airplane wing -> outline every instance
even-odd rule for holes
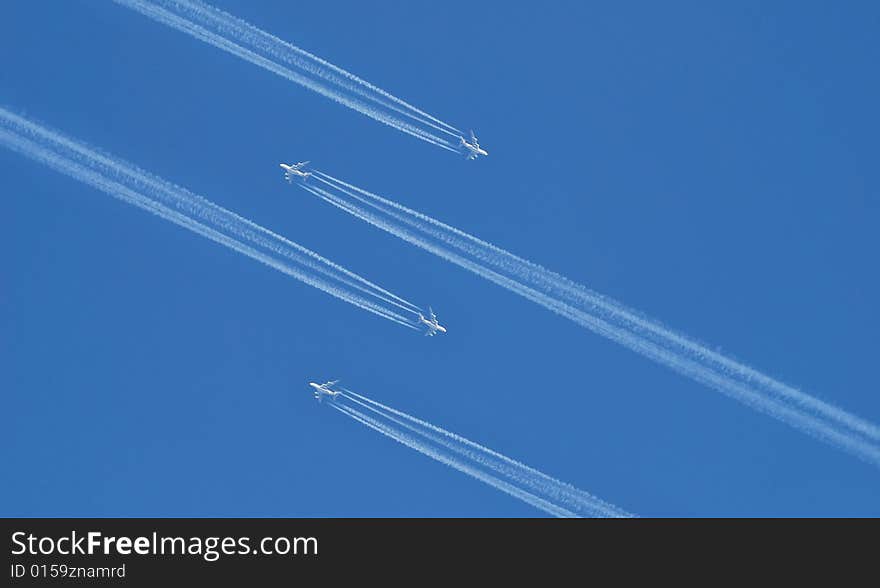
[[[429,313],[432,321],[436,322],[436,316],[434,312],[430,306],[429,309]]]
[[[309,161],[305,161],[303,162],[299,162],[293,167],[300,168],[311,162]]]
[[[470,135],[472,143],[476,144],[478,142],[473,130],[470,130]]]
[[[336,380],[334,381],[329,381],[321,385],[322,388],[332,386],[338,383],[341,380]]]

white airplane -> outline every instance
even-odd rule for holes
[[[331,387],[339,382],[339,380],[331,381],[321,384],[317,384],[313,382],[309,382],[309,386],[313,388],[314,397],[320,402],[325,398],[332,400],[336,398],[340,393],[339,391],[332,390]]]
[[[305,181],[312,173],[303,171],[302,168],[310,162],[306,161],[290,165],[283,163],[279,164],[281,168],[285,170],[284,177],[289,183],[295,178],[301,178]]]
[[[428,336],[435,336],[438,332],[442,333],[446,333],[447,329],[441,325],[439,323],[435,314],[429,306],[429,313],[430,317],[428,320],[419,312],[419,322],[427,328],[425,335]]]
[[[460,147],[467,149],[467,153],[466,159],[473,160],[480,156],[487,156],[488,152],[481,148],[473,131],[470,131],[471,140],[470,142],[466,141],[464,137],[460,137]]]

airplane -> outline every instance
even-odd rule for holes
[[[488,152],[481,148],[473,131],[471,129],[470,133],[471,137],[471,141],[469,142],[462,137],[460,137],[460,147],[464,148],[468,151],[466,159],[470,160],[474,160],[480,155],[487,156]]]
[[[427,336],[435,336],[438,332],[442,333],[446,333],[447,329],[440,325],[435,314],[429,306],[429,313],[430,317],[428,320],[419,312],[419,323],[427,327],[425,334]]]
[[[309,382],[309,386],[314,389],[314,397],[320,402],[325,398],[333,400],[342,392],[332,390],[331,387],[339,382],[339,380],[331,381],[321,384],[317,384],[313,382]]]
[[[302,171],[302,168],[309,163],[309,161],[305,161],[290,165],[283,163],[279,164],[281,168],[285,170],[284,178],[291,184],[294,177],[301,178],[305,181],[311,174],[311,172]]]

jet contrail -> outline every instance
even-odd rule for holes
[[[457,129],[393,96],[389,93],[326,61],[276,37],[238,18],[197,0],[113,0],[119,4],[239,57],[378,121],[444,149],[458,153],[458,140],[462,133]]]
[[[347,71],[319,57],[268,33],[245,21],[207,4],[194,0],[174,0],[170,3],[164,0],[157,0],[167,6],[173,6],[178,13],[184,14],[191,20],[235,36],[238,41],[255,47],[279,60],[309,72],[360,96],[434,128],[457,139],[463,134],[460,130],[440,120]]]
[[[519,489],[512,485],[487,474],[463,461],[451,457],[436,449],[414,436],[404,434],[351,408],[338,405],[331,403],[332,408],[351,417],[357,421],[439,462],[449,466],[527,503],[554,516],[561,518],[575,518],[576,514],[556,506]]]
[[[559,517],[631,517],[632,515],[587,493],[460,436],[348,390],[342,390],[340,395],[327,403],[333,408],[382,433],[397,441],[550,514]]]
[[[183,188],[109,155],[102,154],[55,131],[0,108],[0,144],[82,182],[226,246],[356,306],[417,331],[413,319],[418,313],[418,308],[403,299],[309,250]]]
[[[352,215],[508,289],[546,308],[688,377],[723,393],[829,443],[846,450],[870,463],[880,466],[880,427],[709,349],[704,345],[562,276],[432,218],[318,171],[312,176],[325,187],[301,185],[304,189]]]

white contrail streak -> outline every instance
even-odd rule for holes
[[[449,151],[458,153],[457,142],[437,135],[424,126],[457,139],[462,134],[454,128],[426,114],[355,76],[269,34],[235,17],[203,3],[184,0],[113,0],[117,3],[263,68],[391,127]]]
[[[47,128],[0,108],[0,144],[128,203],[132,204],[221,244],[354,305],[404,326],[417,330],[410,316],[418,313],[413,305],[313,252],[180,187],[125,162],[103,154]]]
[[[310,186],[306,189],[327,202],[371,224],[475,273],[655,361],[827,442],[846,450],[874,465],[880,465],[880,427],[711,350],[707,347],[553,272],[424,215],[320,172],[313,175],[329,189]]]
[[[560,481],[490,449],[444,429],[346,389],[343,396],[387,420],[391,421],[452,451],[491,470],[501,476],[544,497],[548,497],[556,504],[575,512],[592,516],[619,517],[632,515],[566,483]]]
[[[460,251],[472,256],[524,281],[533,281],[552,294],[576,304],[587,305],[597,313],[625,324],[631,329],[653,340],[675,346],[683,354],[710,363],[719,371],[728,373],[735,377],[767,388],[769,392],[808,409],[823,413],[830,419],[839,421],[870,438],[880,441],[880,427],[866,421],[769,377],[754,369],[730,359],[648,318],[616,301],[603,296],[562,276],[457,229],[391,201],[321,173],[316,173],[323,178],[337,183],[342,191],[356,198],[357,194],[370,199],[373,205],[387,211],[392,209],[403,214],[395,217],[409,225],[414,226]]]
[[[278,38],[244,21],[217,8],[196,0],[153,0],[186,16],[191,20],[196,21],[205,26],[223,30],[228,34],[235,37],[238,42],[255,47],[281,61],[320,77],[324,80],[343,87],[349,91],[383,106],[457,138],[463,134],[460,130],[438,119],[349,72],[317,56]]]
[[[355,393],[346,390],[329,405],[375,430],[436,460],[450,466],[550,514],[560,517],[628,517],[632,515],[585,492],[455,434]]]
[[[447,455],[412,435],[407,435],[363,414],[351,408],[332,404],[333,408],[361,423],[439,462],[449,466],[529,504],[554,516],[561,518],[575,518],[576,514],[556,506],[519,489],[512,485],[485,473],[461,460]]]

